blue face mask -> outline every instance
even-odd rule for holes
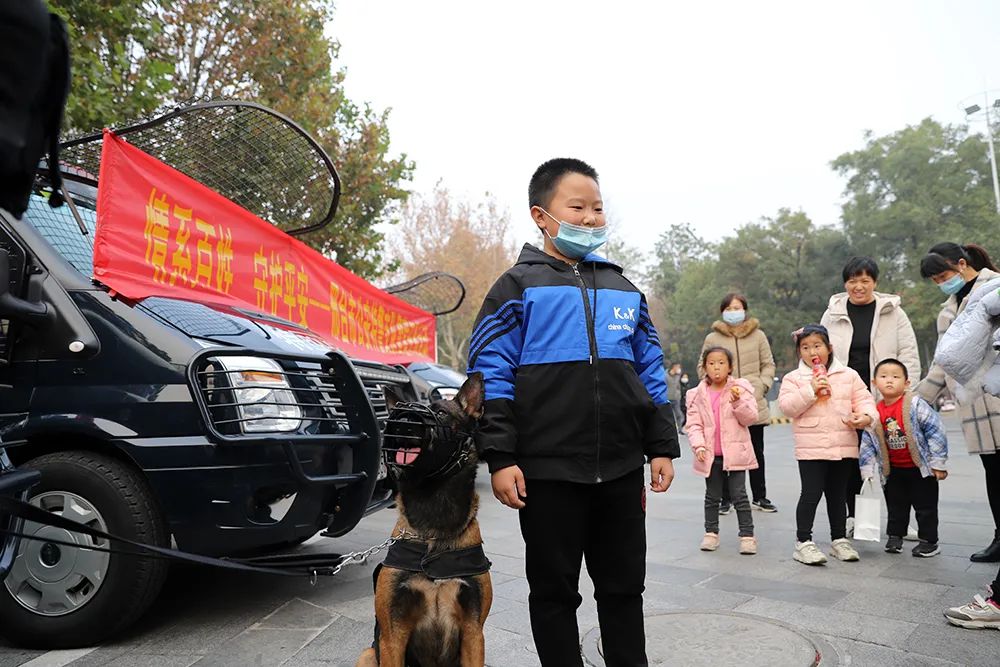
[[[953,277],[939,284],[939,288],[947,295],[953,295],[959,292],[966,285],[966,281],[960,274],[956,273]]]
[[[548,216],[559,223],[559,231],[555,237],[548,235],[556,249],[567,258],[579,260],[604,245],[607,241],[607,226],[595,227],[590,227],[575,225],[557,219],[542,208],[538,207]]]
[[[722,313],[722,318],[727,324],[734,325],[738,325],[744,322],[746,317],[746,312],[743,310],[727,310]]]

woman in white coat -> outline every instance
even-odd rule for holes
[[[921,368],[916,338],[912,325],[902,307],[899,296],[876,291],[879,269],[875,260],[869,257],[852,257],[845,265],[842,274],[846,291],[832,296],[820,322],[828,330],[835,357],[858,373],[878,401],[879,397],[871,384],[872,371],[877,363],[886,358],[896,358],[906,366],[909,376],[916,381],[920,376]],[[856,494],[861,490],[862,484],[859,466],[853,466],[848,481],[847,498],[849,531],[853,524]]]

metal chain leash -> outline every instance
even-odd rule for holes
[[[362,551],[352,552],[343,556],[341,562],[328,572],[323,573],[328,576],[336,576],[345,566],[352,565],[360,565],[365,563],[367,559],[381,551],[393,545],[396,541],[403,540],[418,540],[422,538],[418,535],[407,530],[403,529],[396,534],[392,536],[381,544],[370,547]],[[310,583],[314,585],[318,577],[318,570],[313,569],[310,578]]]

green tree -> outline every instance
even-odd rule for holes
[[[841,269],[851,251],[844,235],[839,229],[815,226],[805,213],[781,209],[776,216],[740,227],[735,236],[722,241],[718,251],[718,267],[719,281],[727,289],[742,292],[748,299],[751,314],[759,319],[764,330],[770,337],[775,358],[780,368],[792,368],[797,362],[794,350],[788,341],[790,332],[806,323],[819,321],[831,294],[842,290]]]
[[[50,0],[49,7],[67,22],[72,56],[72,72],[71,91],[67,103],[65,120],[68,130],[89,131],[125,120],[144,116],[161,105],[171,89],[172,63],[160,55],[157,42],[163,28],[158,16],[158,4],[152,0],[121,2],[117,0]]]
[[[689,224],[674,224],[662,233],[656,245],[648,280],[651,286],[650,309],[656,323],[667,361],[681,363],[690,373],[694,373],[703,340],[709,329],[715,306],[721,294],[717,278],[715,246],[701,239]],[[653,312],[662,313],[658,318]]]
[[[408,193],[404,187],[415,166],[403,155],[391,155],[387,111],[379,112],[346,98],[342,87],[347,72],[335,66],[340,44],[323,35],[333,16],[330,0],[176,0],[172,2],[149,0],[124,9],[109,0],[50,0],[66,17],[73,30],[86,38],[73,43],[74,63],[86,76],[74,81],[70,99],[71,127],[85,129],[119,125],[160,107],[168,107],[193,99],[231,97],[256,101],[288,116],[312,132],[338,166],[344,189],[335,223],[302,239],[362,277],[373,278],[392,268],[382,260],[384,240],[379,223],[395,223]]]
[[[879,290],[899,293],[917,334],[925,365],[932,354],[936,340],[935,321],[943,296],[931,283],[919,277],[919,262],[928,249],[937,242],[979,243],[991,250],[997,248],[993,240],[1000,218],[995,212],[986,143],[980,135],[970,134],[965,126],[944,125],[927,118],[920,123],[881,137],[865,134],[865,147],[842,155],[832,162],[832,167],[847,179],[842,217],[843,228],[856,254],[873,256],[881,268]]]

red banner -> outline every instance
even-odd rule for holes
[[[435,360],[435,316],[382,291],[221,195],[138,149],[105,130],[100,168],[94,258],[94,278],[130,300],[158,295],[252,309],[293,322],[308,329],[351,356],[390,363]]]

